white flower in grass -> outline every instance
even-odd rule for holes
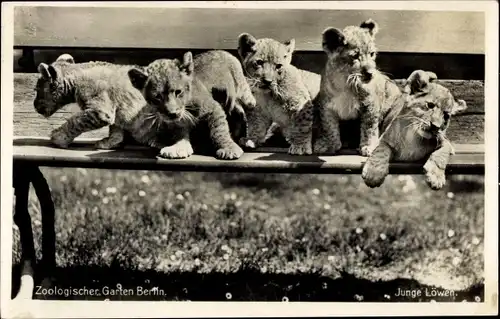
[[[449,192],[448,191],[447,196],[449,199],[453,199],[454,197],[454,193],[453,192]]]
[[[178,258],[181,258],[184,253],[183,251],[178,250],[175,252],[175,256]]]
[[[60,177],[60,181],[62,182],[66,182],[68,180],[67,176],[64,175]]]
[[[228,260],[229,258],[229,254],[225,253],[223,256],[224,261],[225,260]]]
[[[447,233],[448,237],[452,238],[450,237],[453,237],[455,235],[455,231],[451,229],[450,230],[449,229]]]
[[[146,194],[146,192],[142,190],[139,190],[138,194],[140,197],[144,197]]]
[[[454,266],[458,266],[460,264],[461,260],[461,258],[459,257],[454,257],[452,261],[452,263]]]
[[[267,252],[269,249],[265,247],[263,249],[262,247],[262,252]]]
[[[92,189],[91,192],[92,195],[97,196],[99,194],[98,190],[94,189]]]
[[[358,229],[357,227],[355,231],[356,233],[357,234],[362,234],[363,233],[363,229],[358,227]]]
[[[114,194],[117,192],[117,188],[115,187],[107,187],[106,190],[107,193]]]
[[[328,255],[328,261],[333,262],[335,261],[335,256],[330,255],[329,257]]]
[[[480,239],[476,237],[475,236],[472,240],[472,244],[477,245],[481,244],[480,243]]]
[[[237,198],[237,196],[233,191],[230,195],[230,199],[233,201],[235,201]]]
[[[386,234],[382,233],[379,235],[379,236],[381,240],[386,240],[387,238]]]
[[[230,250],[229,249],[229,247],[225,244],[221,246],[221,250],[224,251]]]
[[[325,204],[324,204],[323,208],[326,210],[330,210],[331,208],[331,206],[327,203]]]
[[[236,201],[234,205],[236,206],[234,207],[240,207],[243,203],[240,201]]]
[[[176,199],[181,201],[184,200],[184,196],[181,194],[177,194],[176,197]]]
[[[104,204],[108,204],[109,202],[109,198],[105,197],[103,199],[102,197],[102,201]]]
[[[129,200],[128,199],[128,197],[129,196],[126,195],[122,196],[122,200],[125,201]]]
[[[96,179],[94,182],[96,185],[100,185],[101,181],[100,179]]]
[[[317,195],[316,196],[320,194],[320,190],[316,188],[312,190],[313,195]]]
[[[176,256],[175,255],[171,255],[170,258],[173,262],[174,261],[176,260]]]
[[[189,197],[191,195],[189,191],[185,191],[184,194],[185,197]]]
[[[268,270],[266,266],[262,266],[261,268],[261,272],[263,273],[267,273],[267,269]]]
[[[150,183],[150,179],[148,175],[144,175],[141,177],[141,181],[146,184],[149,184]]]
[[[201,262],[199,258],[196,258],[194,261],[195,266],[200,266],[201,264]]]

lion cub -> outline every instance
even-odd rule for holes
[[[48,118],[61,108],[70,103],[77,103],[82,110],[68,119],[64,124],[52,131],[51,136],[51,142],[62,148],[67,148],[75,138],[85,132],[109,126],[109,136],[96,143],[96,148],[108,149],[116,147],[123,142],[125,134],[124,130],[128,128],[147,103],[139,91],[134,88],[128,79],[127,73],[133,66],[120,65],[104,62],[75,63],[73,58],[68,54],[62,54],[53,64],[39,63],[38,70],[41,75],[36,84],[36,96],[34,102],[34,106],[37,112]]]
[[[211,140],[216,148],[216,157],[220,159],[237,159],[243,154],[243,150],[235,143],[231,137],[229,127],[224,109],[213,97],[211,92],[215,88],[224,89],[230,97],[233,107],[254,108],[255,100],[245,79],[239,61],[233,56],[227,52],[214,50],[199,55],[193,60],[192,52],[186,52],[183,57],[183,62],[176,59],[161,59],[153,61],[144,70],[136,68],[129,71],[128,75],[133,86],[140,90],[159,120],[157,132],[169,138],[171,142],[167,145],[157,145],[161,148],[160,156],[168,158],[184,158],[193,154],[193,150],[190,140],[190,133],[199,121],[205,121],[208,125]]]
[[[348,26],[342,30],[334,28],[327,28],[322,35],[323,48],[328,57],[321,79],[321,88],[315,103],[318,107],[319,121],[318,125],[319,131],[314,143],[314,153],[336,153],[342,146],[339,125],[339,121],[361,119],[359,152],[364,156],[369,156],[377,143],[379,135],[379,125],[390,107],[392,99],[399,94],[399,88],[383,74],[377,70],[375,61],[377,52],[375,44],[375,36],[378,31],[378,25],[370,19],[357,26]]]
[[[290,145],[289,154],[312,154],[312,139],[313,107],[312,100],[319,92],[320,75],[298,69],[291,64],[292,57],[295,47],[294,38],[283,44],[271,38],[258,39],[247,33],[239,35],[238,42],[238,50],[247,79],[251,87],[257,103],[255,108],[245,110],[247,119],[247,137],[243,142],[245,146],[253,148],[264,143],[268,136],[268,132],[280,128],[285,138]]]
[[[448,89],[434,82],[438,78],[434,73],[418,70],[413,72],[406,81],[405,92],[401,93],[383,124],[383,132],[380,138],[380,142],[366,162],[363,168],[362,177],[368,187],[377,187],[381,185],[388,173],[389,161],[417,161],[427,158],[424,168],[427,184],[433,189],[441,189],[445,183],[445,169],[453,150],[452,145],[445,135],[451,116],[467,108],[466,102],[462,100],[456,100]]]

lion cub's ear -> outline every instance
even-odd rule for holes
[[[67,53],[61,55],[56,59],[56,63],[58,61],[68,62],[66,63],[74,64],[75,62],[73,57],[69,54],[65,54]]]
[[[194,69],[194,65],[192,52],[189,51],[184,54],[183,59],[182,65],[180,67],[181,71],[185,72],[188,76],[192,74]]]
[[[360,28],[367,29],[369,33],[372,37],[376,35],[378,32],[378,25],[374,20],[370,19],[369,19],[365,21],[360,25]]]
[[[326,29],[325,29],[322,34],[322,42],[323,50],[327,53],[331,53],[333,52],[338,48],[343,46],[347,44],[346,43],[345,37],[341,30],[331,27]]]
[[[418,92],[422,92],[427,86],[431,82],[437,79],[437,75],[433,72],[420,70],[414,70],[408,78],[403,84],[404,88],[404,92],[411,94],[414,94]]]
[[[254,47],[257,41],[257,39],[251,35],[247,33],[243,33],[238,36],[238,52],[241,58],[244,59],[247,55],[247,54],[255,51]]]
[[[454,103],[453,108],[451,112],[451,115],[454,115],[467,109],[467,105],[465,101],[460,99],[459,100],[455,100]]]
[[[58,76],[57,70],[51,65],[47,65],[46,63],[40,63],[37,69],[38,71],[42,76],[45,80],[50,80],[54,81],[57,80]]]
[[[148,78],[148,75],[144,72],[136,68],[135,68],[128,70],[128,76],[132,84],[136,89],[141,90],[145,87],[146,82]]]

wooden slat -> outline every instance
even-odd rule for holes
[[[342,28],[347,25],[358,24],[370,17],[379,22],[380,28],[377,40],[379,50],[388,52],[437,53],[462,53],[483,54],[485,41],[484,13],[480,12],[438,11],[367,10],[271,9],[211,9],[191,8],[59,7],[23,7],[15,7],[14,28],[14,46],[51,47],[55,46],[115,48],[180,48],[205,49],[210,48],[235,49],[238,35],[243,32],[248,32],[258,37],[270,37],[283,41],[295,37],[298,50],[321,51],[321,34],[324,29],[331,26]]]
[[[156,158],[157,150],[141,147],[127,147],[121,150],[94,150],[92,141],[87,140],[77,141],[71,149],[58,149],[51,146],[48,139],[33,137],[15,137],[13,151],[14,161],[35,163],[41,166],[53,166],[120,169],[141,170],[217,171],[232,172],[263,172],[286,173],[349,173],[356,174],[360,173],[366,158],[356,155],[316,156],[294,156],[284,153],[262,152],[246,152],[240,159],[229,161],[217,160],[210,156],[194,155],[186,159],[178,160]],[[461,145],[456,145],[456,154],[452,157],[447,169],[448,174],[484,174],[484,149],[482,145],[465,145],[463,153]],[[391,163],[390,168],[390,174],[417,174],[422,173],[422,163]]]
[[[14,76],[14,135],[48,136],[53,129],[60,125],[72,114],[78,110],[77,106],[73,104],[61,110],[48,119],[44,118],[35,112],[33,105],[34,93],[34,89],[38,74],[22,74],[16,73]],[[468,110],[461,115],[453,117],[448,133],[450,139],[457,144],[479,144],[484,143],[484,86],[482,81],[442,81],[442,84],[449,88],[456,97],[463,99],[468,103]],[[107,133],[107,129],[106,128],[95,131],[86,133],[81,137],[104,137]]]
[[[388,52],[379,52],[377,56],[377,65],[379,69],[391,75],[392,78],[407,78],[415,69],[431,70],[437,74],[440,79],[475,80],[484,80],[485,58],[484,54],[420,53]],[[55,48],[36,48],[32,51],[27,50],[26,55],[21,59],[18,51],[18,57],[14,62],[14,72],[35,72],[39,62],[51,63],[64,53],[69,53],[79,62],[93,61],[97,60],[120,64],[146,65],[155,59],[166,58],[180,58],[188,50],[196,54],[206,51],[201,49],[113,49],[94,49],[67,47],[59,47]],[[321,74],[326,62],[326,54],[322,51],[302,51],[298,50],[293,53],[292,63],[302,69]],[[226,50],[238,57],[236,48]]]

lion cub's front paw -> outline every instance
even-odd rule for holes
[[[369,158],[364,165],[362,171],[362,177],[364,181],[367,186],[372,188],[379,187],[384,182],[385,178],[388,174],[388,164],[376,163],[372,162]]]
[[[186,158],[192,155],[193,151],[192,146],[190,142],[185,140],[182,140],[171,146],[165,147],[160,150],[160,156],[165,158],[174,159],[179,159]]]
[[[291,144],[288,150],[288,153],[294,155],[308,155],[312,154],[312,146],[310,142],[309,143],[297,144]]]
[[[316,154],[322,154],[327,153],[334,154],[341,149],[342,145],[343,144],[339,141],[332,143],[333,142],[326,140],[328,139],[320,139],[316,140],[313,146],[313,152]]]
[[[434,190],[438,190],[442,188],[445,184],[446,182],[445,171],[437,166],[433,161],[429,160],[425,163],[424,167],[425,179],[430,188]]]
[[[73,138],[69,137],[64,130],[57,129],[51,132],[51,142],[57,146],[61,148],[68,148],[69,144],[73,141]]]
[[[226,160],[238,159],[242,156],[243,152],[242,148],[235,143],[234,142],[229,146],[227,146],[223,148],[218,149],[216,152],[216,158]]]

